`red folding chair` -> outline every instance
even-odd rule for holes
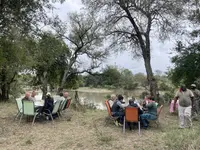
[[[138,123],[138,133],[140,136],[140,122],[139,118],[138,109],[137,107],[126,107],[125,109],[125,113],[123,127],[123,133],[125,133],[125,128],[126,122],[133,122]]]

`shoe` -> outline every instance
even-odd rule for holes
[[[49,120],[49,118],[50,117],[46,116],[46,120]]]
[[[117,120],[115,122],[116,127],[117,126],[119,126],[119,124]]]
[[[146,126],[141,127],[146,130],[147,130],[148,127]]]
[[[118,123],[118,124],[121,128],[123,125],[124,124]]]

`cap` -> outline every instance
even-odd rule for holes
[[[191,84],[191,87],[196,87],[196,85],[195,84]]]
[[[51,96],[51,93],[50,92],[47,92],[46,96],[47,95]]]

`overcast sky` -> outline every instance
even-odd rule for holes
[[[164,43],[159,43],[157,39],[153,39],[151,43],[152,49],[152,60],[151,58],[152,67],[153,71],[157,70],[161,70],[163,72],[167,71],[167,68],[173,65],[170,63],[170,59],[171,55],[169,55],[169,54],[174,46],[175,41],[167,41]],[[144,64],[142,59],[133,59],[133,58],[130,52],[127,51],[127,52],[120,53],[110,56],[102,67],[103,67],[108,64],[109,65],[116,65],[120,68],[126,68],[130,70],[135,74],[136,73],[141,72],[145,73],[145,69]],[[83,6],[81,2],[81,0],[66,0],[66,2],[62,4],[56,3],[55,6],[58,9],[54,10],[54,13],[59,15],[62,20],[66,21],[68,17],[67,17],[69,12],[80,11],[80,10]]]

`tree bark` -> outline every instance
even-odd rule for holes
[[[1,92],[1,99],[0,97],[1,101],[7,101],[9,98],[9,86],[6,82],[3,86],[2,84],[1,90],[2,94]]]
[[[44,72],[43,75],[42,80],[41,78],[42,84],[42,88],[41,88],[43,95],[42,94],[42,99],[45,99],[45,97],[47,93],[47,82],[48,84],[47,77],[47,72]]]

